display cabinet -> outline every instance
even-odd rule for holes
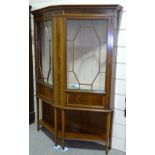
[[[106,154],[111,145],[112,123],[113,109],[115,82],[115,62],[117,41],[118,17],[122,7],[118,5],[62,5],[60,6],[52,6],[33,11],[34,18],[35,42],[35,60],[36,82],[37,120],[37,128],[39,129],[40,125],[46,128],[54,134],[55,145],[58,145],[58,137],[60,137],[62,149],[65,147],[65,139],[92,141],[100,141],[104,143]],[[42,114],[42,118],[39,118],[39,113],[40,109]]]

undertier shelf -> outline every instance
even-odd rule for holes
[[[65,139],[72,140],[88,141],[100,141],[104,142],[105,138],[105,136],[103,133],[102,135],[98,134],[88,134],[84,133],[72,132],[66,131],[65,134]],[[39,124],[46,128],[47,130],[53,134],[54,134],[55,131],[53,126],[49,124],[49,122],[45,120],[39,120]],[[61,130],[58,130],[58,135],[61,139],[62,136],[60,135],[62,135]]]
[[[48,121],[43,120],[39,120],[39,124],[46,128],[47,130],[53,133],[54,133],[54,127],[47,122]]]
[[[100,135],[90,134],[76,133],[70,132],[66,132],[65,137],[65,139],[75,140],[79,140],[82,141],[80,140],[89,141],[104,141],[105,139],[105,135]]]

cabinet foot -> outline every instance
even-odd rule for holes
[[[106,149],[105,154],[108,155],[108,150],[107,151]]]
[[[64,150],[65,149],[63,140],[62,142],[62,150]]]
[[[65,114],[64,110],[61,111],[62,119],[62,142],[61,140],[62,144],[62,150],[65,150]]]
[[[64,152],[68,151],[69,148],[65,147],[62,147],[62,151]]]
[[[60,147],[60,145],[56,145],[55,144],[54,149],[59,149]]]
[[[55,146],[58,146],[58,134],[57,136],[58,132],[57,129],[58,131],[57,120],[57,109],[55,107],[54,112],[54,120],[55,120],[54,124],[55,132],[54,136]]]
[[[40,129],[39,125],[37,125],[37,131],[41,130]]]
[[[36,120],[37,118],[37,131],[39,131],[39,99],[40,98],[36,97],[36,105],[37,115]]]

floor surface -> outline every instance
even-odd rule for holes
[[[36,130],[36,126],[37,125],[33,124],[29,126],[29,155],[105,155],[105,152],[102,145],[91,142],[70,141],[65,141],[65,145],[69,148],[66,152],[62,151],[61,148],[57,149],[54,148],[54,144],[52,140],[54,136],[45,129],[42,129],[38,131]],[[125,155],[126,153],[112,149],[113,150],[110,150],[108,155]]]

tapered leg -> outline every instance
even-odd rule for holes
[[[107,121],[106,126],[106,150],[105,151],[106,155],[108,154],[109,148],[109,140],[110,130],[111,118],[110,120],[111,114],[112,113],[107,113],[107,119],[106,123]]]
[[[59,145],[58,144],[58,125],[57,118],[58,120],[57,115],[57,108],[54,108],[54,121],[55,119],[54,123],[55,133],[54,137],[55,141],[55,146]]]
[[[111,112],[110,121],[110,128],[109,141],[109,150],[111,150],[111,145],[112,139],[111,141],[112,135],[112,129],[113,117],[113,111]]]
[[[65,143],[64,145],[65,132],[65,114],[64,110],[61,110],[62,122],[62,148],[64,151],[65,145],[64,147]]]
[[[37,121],[37,131],[39,131],[39,99],[40,98],[36,97],[36,108],[37,112],[36,116],[37,118],[36,117]]]
[[[44,120],[43,114],[44,112],[44,103],[42,99],[41,102],[41,111],[42,115],[41,113],[42,118],[40,119]]]

